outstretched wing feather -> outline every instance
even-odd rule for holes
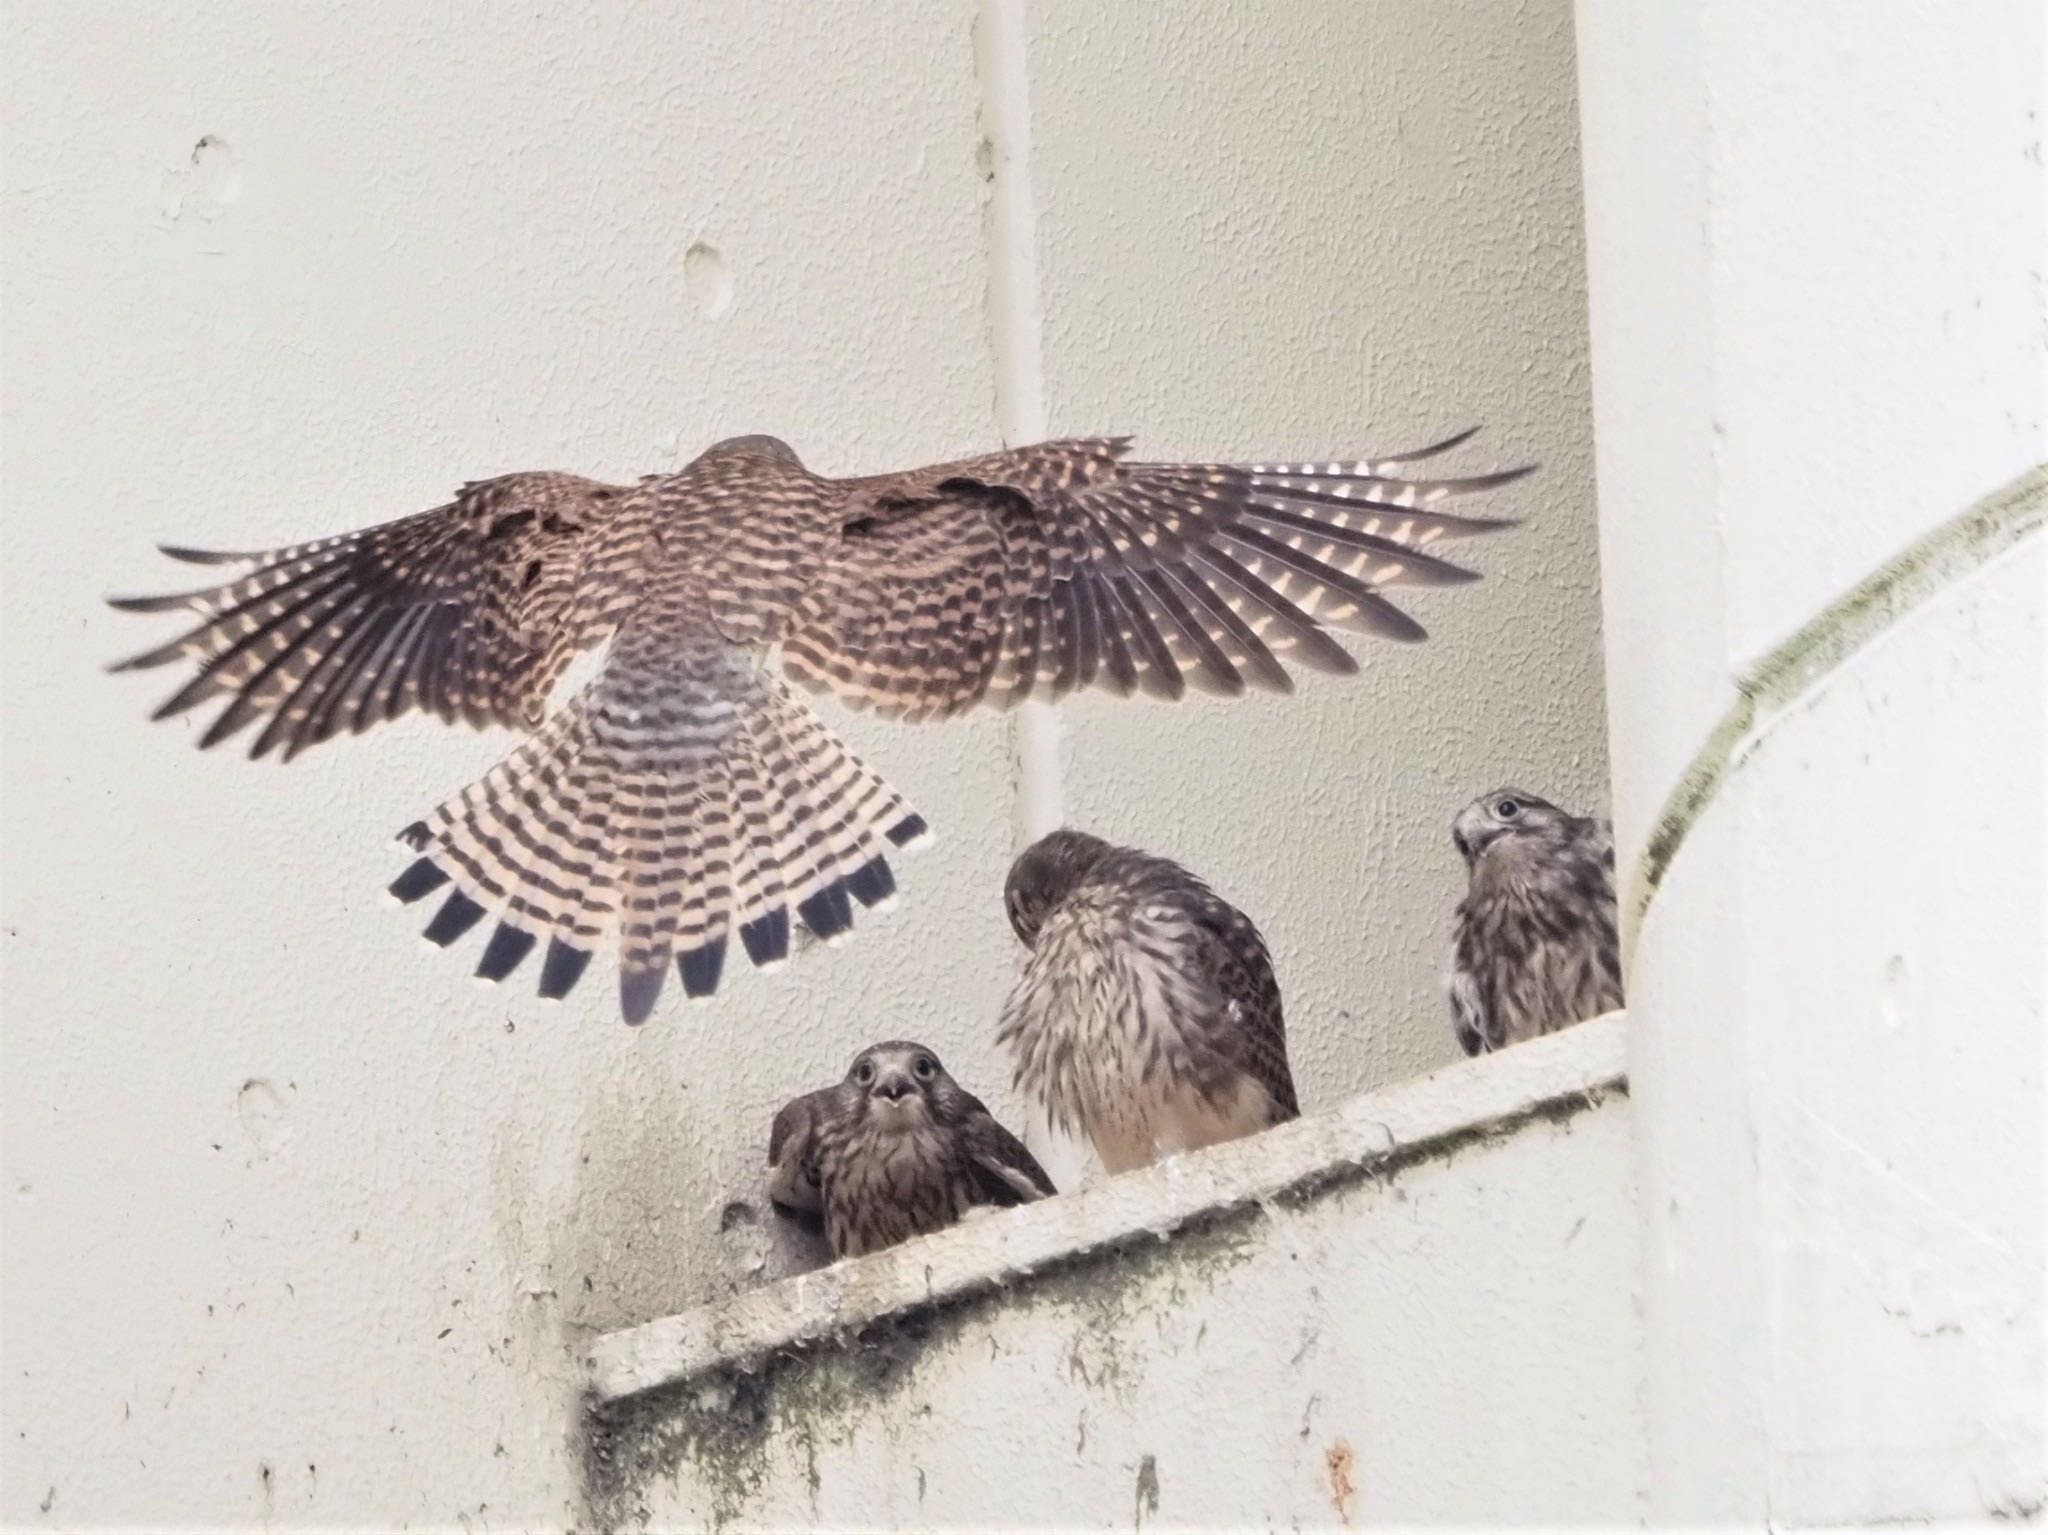
[[[1410,453],[1367,460],[1239,465],[1130,463],[1121,438],[1051,442],[897,476],[842,482],[845,536],[785,632],[785,667],[803,684],[906,719],[942,717],[987,699],[1005,705],[1089,687],[1177,699],[1189,685],[1220,695],[1291,688],[1284,662],[1341,675],[1357,670],[1357,660],[1330,635],[1333,629],[1411,642],[1425,637],[1421,625],[1384,595],[1389,587],[1453,585],[1475,578],[1428,546],[1512,524],[1435,510],[1438,503],[1503,487],[1527,469],[1458,478],[1409,478],[1404,467],[1450,450],[1470,432]]]
[[[171,547],[164,552],[188,563],[250,567],[217,585],[164,597],[112,599],[124,611],[190,611],[198,621],[177,639],[117,664],[116,671],[188,662],[194,673],[157,712],[159,717],[223,696],[228,702],[200,739],[208,747],[263,719],[251,756],[280,751],[285,759],[345,731],[359,732],[417,707],[450,722],[534,726],[548,691],[572,654],[609,634],[621,607],[608,583],[631,562],[616,555],[645,533],[647,509],[616,488],[563,474],[535,473],[473,483],[443,507],[363,530],[256,554],[221,554]]]

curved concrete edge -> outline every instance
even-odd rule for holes
[[[1029,1283],[1031,1275],[1145,1240],[1163,1241],[1207,1215],[1252,1203],[1304,1197],[1324,1186],[1377,1176],[1536,1120],[1568,1115],[1626,1087],[1625,1014],[1617,1012],[1508,1051],[1459,1063],[1238,1142],[1181,1157],[1031,1206],[971,1218],[947,1231],[593,1340],[586,1359],[588,1385],[599,1406],[724,1369],[983,1290]]]
[[[2048,524],[2048,463],[2029,469],[1936,528],[1872,572],[1772,650],[1736,682],[1737,695],[1673,785],[1656,819],[1622,900],[1624,969],[1632,957],[1636,934],[1664,876],[1694,824],[1715,797],[1744,745],[1818,682],[1926,602],[1988,564]]]

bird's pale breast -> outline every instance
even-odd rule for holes
[[[1197,1149],[1264,1128],[1276,1117],[1270,1094],[1256,1081],[1231,1070],[1220,1092],[1204,1092],[1219,1050],[1211,1036],[1219,1003],[1207,978],[1186,963],[1197,937],[1185,913],[1171,904],[1146,904],[1118,915],[1079,901],[1045,928],[1012,997],[1004,1028],[1018,1062],[1018,1084],[1040,1098],[1057,1128],[1086,1135],[1111,1173],[1148,1165],[1162,1155]]]

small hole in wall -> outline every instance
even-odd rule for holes
[[[238,200],[244,178],[239,157],[224,139],[210,133],[199,138],[188,155],[159,176],[155,191],[156,211],[167,225],[197,220],[209,223],[222,219],[230,205]]]
[[[243,1082],[236,1095],[236,1111],[246,1136],[259,1158],[266,1158],[287,1146],[291,1139],[287,1100],[269,1080],[252,1078]]]
[[[235,201],[241,189],[242,173],[239,158],[225,140],[209,133],[198,140],[191,154],[191,185],[194,193],[218,209]]]
[[[758,1210],[749,1202],[742,1200],[728,1203],[721,1212],[719,1229],[722,1233],[756,1225],[760,1218]]]
[[[685,251],[683,266],[685,287],[701,315],[706,318],[718,318],[730,308],[733,297],[733,282],[726,259],[715,246],[697,241]]]

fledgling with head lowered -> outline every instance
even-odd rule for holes
[[[1016,1083],[1042,1102],[1054,1127],[1087,1138],[1110,1173],[1142,1167],[1164,1156],[1200,1149],[1295,1118],[1299,1110],[1287,1057],[1281,996],[1264,938],[1250,919],[1186,869],[1168,859],[1114,845],[1081,831],[1060,829],[1039,840],[1016,859],[1006,883],[1006,906],[1013,929],[1030,952],[1004,1009],[997,1036],[1015,1060]]]

